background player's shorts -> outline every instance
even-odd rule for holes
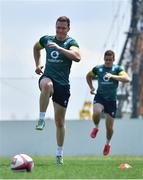
[[[98,94],[96,94],[94,98],[94,104],[99,103],[103,105],[104,107],[104,112],[109,114],[111,117],[115,118],[116,114],[117,105],[116,107],[116,101],[108,101],[106,100]]]
[[[70,95],[70,86],[68,85],[62,85],[55,81],[51,78],[44,75],[42,75],[39,80],[39,84],[40,86],[40,81],[44,78],[46,77],[50,79],[51,79],[51,80],[53,83],[54,92],[52,96],[52,100],[65,108],[67,107]]]

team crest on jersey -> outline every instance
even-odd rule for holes
[[[64,46],[66,46],[68,43],[69,42],[64,42]]]
[[[115,67],[112,67],[112,71],[115,71]]]
[[[51,56],[53,59],[57,59],[59,56],[59,52],[54,50],[54,51],[51,52]]]

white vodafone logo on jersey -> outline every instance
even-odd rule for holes
[[[111,79],[109,77],[105,77],[104,75],[103,80],[107,82],[108,81]]]
[[[53,59],[57,59],[59,56],[59,52],[57,51],[52,51],[51,54],[51,56]]]

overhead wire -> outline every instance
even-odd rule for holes
[[[99,59],[100,62],[101,60],[101,59],[105,50],[107,47],[107,45],[110,41],[109,40],[113,31],[115,26],[116,20],[118,17],[119,12],[121,7],[121,2],[119,1],[115,14],[114,13],[113,18],[109,27],[108,33],[107,33],[105,41],[101,50],[101,55]]]
[[[120,35],[124,26],[123,25],[125,21],[127,16],[125,16],[127,12],[129,4],[129,1],[131,0],[128,0],[123,8],[123,4],[122,1],[119,1],[115,12],[112,19],[111,23],[109,27],[108,33],[107,33],[105,41],[101,49],[101,55],[99,59],[99,63],[100,62],[103,56],[104,51],[108,48],[109,50],[109,47],[113,49],[115,51],[117,48],[119,44],[119,41]]]

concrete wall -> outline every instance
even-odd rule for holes
[[[50,120],[46,120],[46,126],[44,130],[39,132],[35,130],[36,121],[0,121],[0,156],[12,156],[19,153],[23,153],[31,155],[55,155],[56,145],[55,126],[54,121]],[[88,120],[83,121],[79,120],[75,121],[69,120],[71,121],[66,121],[66,134],[64,150],[64,155],[102,155],[103,149],[106,141],[105,134],[105,121],[101,120],[99,128],[100,130],[97,135],[96,139],[91,139],[89,135],[93,125],[92,121],[86,121]],[[126,120],[124,119],[120,120],[116,119],[114,126],[114,135],[112,141],[111,151],[110,155],[143,155],[143,120],[136,120],[138,119],[130,120]]]

